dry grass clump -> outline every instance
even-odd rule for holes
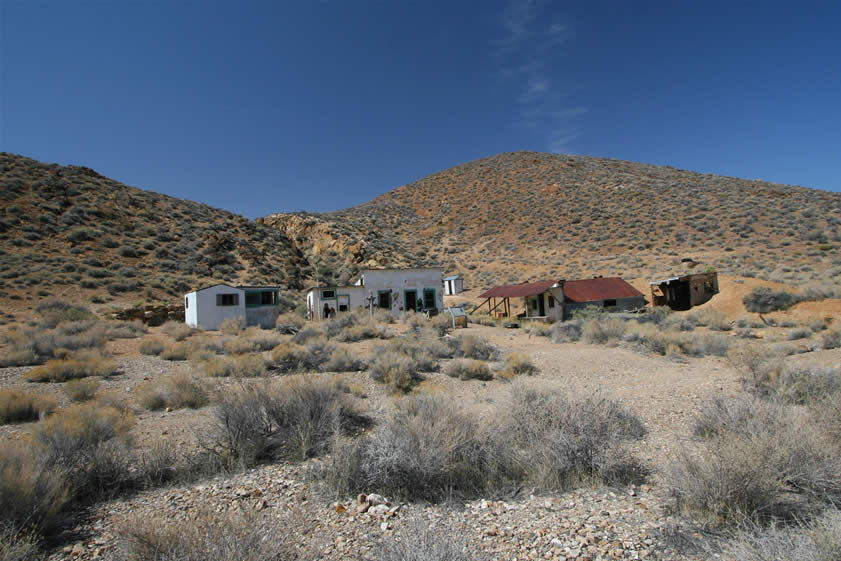
[[[395,351],[386,351],[381,353],[377,353],[368,365],[368,373],[374,381],[386,384],[393,392],[408,392],[421,378],[418,363],[409,355]]]
[[[228,466],[252,466],[261,461],[284,457],[304,459],[324,452],[331,438],[337,433],[348,432],[362,421],[346,394],[330,382],[294,376],[285,379],[278,385],[259,384],[243,385],[238,390],[225,394],[215,408],[216,424],[209,443],[212,450]]]
[[[724,546],[725,557],[745,561],[836,561],[841,558],[841,510],[831,509],[812,520],[799,521],[793,524],[784,524],[770,528],[752,527],[742,530]]]
[[[669,481],[679,509],[697,514],[716,524],[742,523],[746,519],[759,523],[772,519],[790,519],[841,500],[841,462],[838,452],[821,432],[804,416],[781,404],[750,397],[717,400],[703,409],[696,423],[695,433],[700,439],[698,451],[682,450],[670,471]]]
[[[213,357],[204,362],[202,366],[206,375],[213,377],[237,377],[248,378],[265,376],[267,372],[267,364],[262,354],[244,354],[231,357]]]
[[[444,373],[449,376],[463,380],[477,379],[478,380],[491,380],[493,376],[487,363],[481,360],[467,359],[454,359],[448,363],[444,369]]]
[[[283,340],[278,334],[266,331],[258,330],[248,331],[232,339],[225,341],[223,345],[224,351],[228,354],[243,354],[247,353],[269,351],[281,344]]]
[[[34,382],[62,382],[78,378],[93,376],[106,377],[111,376],[119,372],[119,364],[97,352],[79,352],[66,359],[54,359],[41,366],[33,368],[24,376],[27,381]]]
[[[16,366],[25,366],[39,363],[39,359],[32,349],[23,349],[21,350],[12,350],[8,351],[2,356],[0,356],[0,368]]]
[[[463,335],[460,337],[452,338],[455,342],[456,354],[468,358],[479,360],[495,360],[498,353],[497,349],[485,339],[481,337],[473,335]]]
[[[513,352],[507,355],[505,361],[503,369],[497,373],[498,377],[509,380],[521,375],[532,375],[537,374],[539,370],[525,353]]]
[[[700,326],[705,326],[714,331],[728,331],[732,329],[732,325],[728,317],[721,311],[714,309],[703,309],[698,311],[692,312],[691,317],[691,321]]]
[[[63,322],[71,322],[94,319],[94,314],[86,307],[80,304],[67,302],[56,298],[51,298],[39,302],[35,309],[36,313],[41,317],[40,323],[43,327],[50,328],[54,328],[59,324]]]
[[[279,372],[311,372],[320,371],[325,363],[329,361],[331,356],[336,349],[335,345],[322,338],[311,338],[305,346],[289,343],[283,343],[274,348],[271,353],[272,367]]]
[[[72,401],[77,402],[89,401],[94,398],[101,385],[97,378],[89,377],[85,378],[69,380],[64,386],[64,390],[67,395]]]
[[[386,539],[377,551],[376,556],[377,561],[470,561],[479,560],[476,556],[468,552],[468,545],[463,536],[447,534],[442,534],[439,529],[427,523],[422,518],[411,518],[403,524],[398,532],[390,538]]]
[[[570,321],[557,322],[551,326],[549,336],[551,341],[554,343],[562,343],[575,342],[580,340],[582,335],[582,329],[583,321],[579,320],[568,320]]]
[[[361,371],[366,369],[368,364],[366,360],[352,353],[346,349],[340,348],[332,352],[328,361],[322,365],[323,370],[327,372],[342,372]]]
[[[606,345],[611,344],[617,344],[621,341],[626,329],[627,322],[621,319],[605,317],[598,317],[600,318],[588,319],[583,323],[581,337],[585,343]]]
[[[345,342],[354,342],[369,339],[388,339],[390,335],[386,327],[372,322],[366,322],[366,323],[348,326],[343,329],[337,337],[337,340]]]
[[[176,343],[168,346],[160,353],[160,357],[165,360],[174,361],[186,361],[192,353],[196,350],[194,345],[192,345],[188,342],[185,341],[180,343]]]
[[[287,334],[296,334],[305,324],[305,320],[299,315],[292,313],[283,313],[278,316],[275,323],[276,328],[280,333]]]
[[[194,519],[177,523],[159,518],[136,517],[123,524],[119,530],[120,544],[116,559],[122,561],[259,561],[275,560],[292,561],[314,560],[317,556],[293,542],[292,537],[298,532],[302,532],[302,520],[290,521],[288,517],[269,519],[253,513],[239,514],[218,514],[207,509],[199,512]]]
[[[157,356],[161,354],[166,347],[166,344],[161,340],[157,338],[146,338],[140,342],[138,348],[140,353],[144,355]]]
[[[40,561],[44,558],[40,550],[40,538],[34,533],[30,531],[20,530],[10,527],[0,526],[0,560],[5,561]]]
[[[234,317],[223,320],[219,325],[219,331],[225,334],[234,336],[239,334],[246,329],[246,323],[244,319],[239,317]]]
[[[325,484],[337,495],[347,495],[373,488],[388,495],[408,500],[445,500],[454,497],[481,496],[529,483],[543,489],[562,489],[596,480],[617,484],[640,481],[647,471],[624,447],[624,441],[642,436],[646,432],[638,418],[616,402],[596,397],[571,399],[547,387],[530,388],[514,383],[510,400],[489,424],[478,424],[476,415],[440,393],[426,393],[403,398],[391,417],[370,436],[353,441],[339,440],[321,475]]]
[[[182,341],[194,334],[199,332],[201,330],[190,326],[185,323],[177,321],[167,321],[162,325],[160,329],[162,333],[171,337],[178,342]]]
[[[821,347],[824,349],[833,349],[841,347],[841,329],[831,329],[823,333],[821,337]]]
[[[153,410],[168,408],[176,409],[183,408],[197,409],[204,406],[210,401],[205,389],[199,378],[186,374],[177,374],[175,375],[147,381],[135,388],[135,397],[138,403],[146,409]]]
[[[0,424],[5,424],[29,421],[36,421],[52,413],[57,407],[56,400],[50,396],[10,389],[2,389],[0,393]]]

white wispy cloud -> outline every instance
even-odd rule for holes
[[[565,81],[561,63],[562,47],[574,39],[574,30],[564,22],[546,17],[547,4],[540,0],[511,0],[501,15],[502,32],[495,42],[493,54],[500,62],[503,79],[515,82],[520,92],[515,101],[516,105],[517,124],[542,135],[547,149],[552,152],[564,152],[581,133],[574,121],[588,110],[584,105],[570,103],[569,99],[574,87]]]

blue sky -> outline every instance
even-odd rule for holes
[[[84,165],[127,184],[221,207],[252,217],[293,210],[327,211],[359,204],[389,190],[450,166],[501,152],[531,150],[617,158],[699,171],[841,191],[841,2],[635,2],[376,1],[226,2],[163,0],[0,0],[0,150],[58,163]]]

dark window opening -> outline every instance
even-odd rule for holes
[[[275,291],[265,291],[261,293],[261,302],[260,300],[261,305],[275,305]]]
[[[532,310],[536,310],[538,306],[537,300],[531,300],[531,306]]]
[[[384,309],[391,309],[391,296],[390,292],[379,292],[378,295],[378,307]]]
[[[424,301],[424,309],[431,309],[436,308],[435,295],[435,289],[424,289],[423,297]]]
[[[217,306],[238,306],[239,302],[238,298],[239,294],[217,294]]]
[[[335,298],[336,295],[335,290],[323,290],[321,294],[322,298]]]
[[[550,308],[554,308],[555,306],[555,300],[553,296],[549,294],[548,299],[548,307]]]
[[[617,303],[615,299],[608,299],[604,300],[604,306],[605,308],[610,307],[614,307],[618,304]]]
[[[255,306],[259,305],[259,293],[255,292],[246,292],[245,298],[246,306]]]
[[[185,298],[185,309],[188,309],[189,307],[189,298]]]
[[[704,284],[704,289],[705,293],[707,293],[711,294],[715,292],[714,287],[714,285],[712,281],[705,281]]]
[[[342,312],[348,311],[348,305],[346,304],[339,304],[339,311]]]

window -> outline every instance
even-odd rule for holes
[[[608,299],[604,300],[604,307],[606,308],[610,307],[614,307],[618,304],[617,303],[615,299]]]
[[[335,298],[336,296],[335,290],[323,290],[321,293],[321,297],[326,299],[329,298]]]
[[[250,307],[259,306],[259,292],[246,292],[245,296],[245,300],[246,306]]]
[[[548,295],[548,307],[550,308],[554,308],[555,306],[555,300],[553,296],[552,295]]]
[[[530,299],[531,306],[532,310],[537,310],[538,304],[537,300],[535,299]]]
[[[390,291],[378,291],[378,307],[384,309],[391,309],[391,295]]]
[[[436,300],[435,289],[424,289],[423,294],[423,301],[424,309],[430,309],[437,308],[436,304]]]
[[[185,298],[185,309],[188,309],[189,307],[189,298]]]
[[[239,294],[233,293],[228,294],[217,294],[216,299],[216,306],[239,306]]]
[[[260,293],[260,305],[275,305],[275,291],[264,291]]]
[[[715,292],[714,285],[712,281],[705,281],[704,284],[704,292],[708,294],[712,294]]]
[[[339,304],[339,311],[342,312],[348,311],[348,309],[349,309],[347,304]]]

